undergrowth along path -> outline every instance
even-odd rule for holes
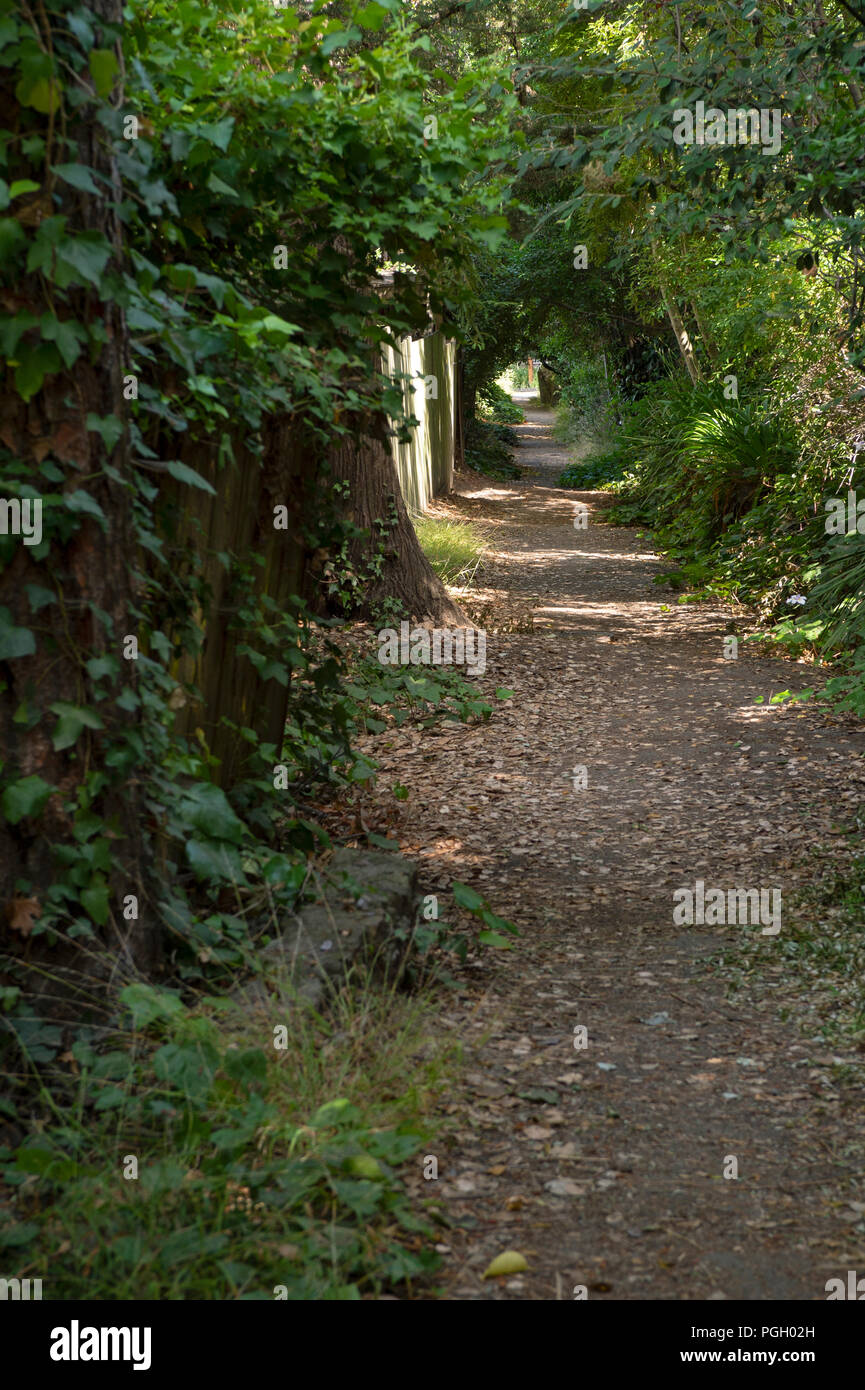
[[[472,884],[522,931],[513,951],[487,953],[468,970],[466,991],[446,1003],[442,1025],[463,1042],[467,1060],[464,1087],[451,1104],[453,1135],[432,1188],[454,1226],[443,1242],[448,1299],[571,1299],[576,1285],[606,1299],[826,1299],[825,1282],[863,1265],[862,1051],[850,1043],[839,1054],[819,1037],[806,992],[789,980],[795,894],[809,878],[812,846],[845,847],[842,827],[863,802],[863,726],[804,705],[770,705],[771,694],[812,684],[810,668],[740,646],[737,660],[724,659],[732,609],[683,603],[652,581],[664,566],[634,530],[604,526],[604,494],[565,492],[552,485],[570,454],[551,440],[551,412],[529,407],[516,459],[528,472],[515,484],[465,474],[440,512],[485,524],[492,541],[476,612],[490,625],[483,688],[515,691],[486,726],[438,726],[423,737],[398,729],[381,761],[383,788],[391,771],[406,788],[400,847],[422,863],[428,891],[444,890],[452,877]],[[759,925],[675,925],[673,893],[699,881],[708,889],[781,889],[781,932],[763,937]],[[710,960],[757,945],[759,960],[732,998]],[[489,1260],[508,1248],[523,1253],[529,1269],[513,1278],[481,1281]],[[575,503],[589,507],[589,527],[574,528]]]

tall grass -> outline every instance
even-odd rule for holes
[[[42,1277],[46,1299],[123,1299],[356,1299],[431,1273],[437,1263],[428,1222],[410,1203],[399,1172],[429,1147],[432,1101],[450,1083],[455,1051],[434,1033],[429,1001],[377,987],[358,974],[333,999],[326,1019],[305,1006],[276,1002],[258,1009],[211,997],[188,1009],[173,992],[136,984],[120,994],[132,1024],[99,1050],[80,1040],[69,1050],[67,1086],[52,1099],[52,1115],[15,1150],[0,1150],[2,1263],[7,1277]]]
[[[470,523],[453,521],[424,516],[414,520],[414,527],[420,543],[432,567],[444,583],[453,587],[467,587],[473,582],[482,563],[487,541],[485,532]]]

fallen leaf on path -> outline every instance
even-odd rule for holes
[[[502,1275],[513,1274],[529,1269],[527,1263],[523,1255],[515,1251],[506,1251],[493,1259],[481,1277],[484,1279],[497,1277]]]

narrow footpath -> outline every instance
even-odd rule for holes
[[[382,762],[382,797],[396,779],[406,787],[400,847],[422,865],[425,892],[445,891],[452,877],[471,884],[521,929],[513,951],[485,951],[465,992],[446,1001],[442,1025],[464,1045],[465,1088],[450,1104],[453,1141],[440,1155],[437,1183],[418,1183],[419,1195],[437,1198],[452,1227],[442,1239],[446,1299],[572,1299],[579,1285],[594,1299],[825,1299],[826,1279],[865,1267],[862,1050],[834,1055],[820,1039],[800,993],[785,994],[795,894],[812,876],[811,850],[843,844],[842,827],[865,802],[865,736],[861,723],[801,705],[771,705],[772,694],[813,684],[814,669],[739,646],[737,660],[724,659],[733,609],[686,603],[652,580],[665,567],[635,530],[604,526],[605,494],[567,492],[553,486],[569,452],[551,441],[552,412],[530,406],[515,458],[526,474],[511,484],[466,474],[441,512],[484,524],[493,536],[478,604],[491,617],[482,690],[515,692],[483,726],[396,731]],[[673,893],[700,881],[709,889],[781,889],[781,930],[762,937],[760,966],[731,997],[712,962],[762,932],[759,925],[675,925]],[[488,1261],[506,1249],[524,1254],[529,1269],[513,1277],[482,1281]],[[578,502],[589,506],[588,528],[573,526]]]

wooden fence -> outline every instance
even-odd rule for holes
[[[394,441],[393,450],[403,497],[409,511],[416,515],[423,512],[431,499],[450,490],[453,481],[456,429],[456,344],[437,331],[415,339],[407,336],[399,340],[399,352],[385,346],[382,355],[382,368],[387,375],[405,374],[412,379],[404,383],[405,411],[419,420],[410,443],[404,444]]]
[[[219,465],[214,448],[205,442],[185,441],[179,457],[212,484],[214,495],[178,482],[169,475],[162,475],[160,494],[167,545],[179,574],[198,566],[210,597],[197,617],[205,637],[200,651],[183,657],[172,672],[179,684],[190,683],[201,695],[177,711],[175,727],[179,735],[194,738],[199,728],[219,764],[214,780],[227,789],[241,776],[249,744],[223,722],[254,730],[260,739],[281,745],[289,692],[275,680],[262,680],[247,656],[237,652],[248,636],[234,625],[236,594],[221,555],[233,555],[248,561],[255,591],[268,594],[282,609],[304,586],[305,550],[301,534],[305,449],[295,426],[276,420],[268,428],[263,456],[255,457],[238,437],[233,442],[234,459]],[[409,444],[391,440],[403,497],[410,512],[420,513],[431,499],[452,486],[455,437],[455,345],[438,332],[417,339],[403,338],[397,351],[386,348],[381,365],[388,375],[404,373],[412,379],[404,384],[407,410],[419,420]],[[288,506],[288,530],[274,529],[274,506]]]

